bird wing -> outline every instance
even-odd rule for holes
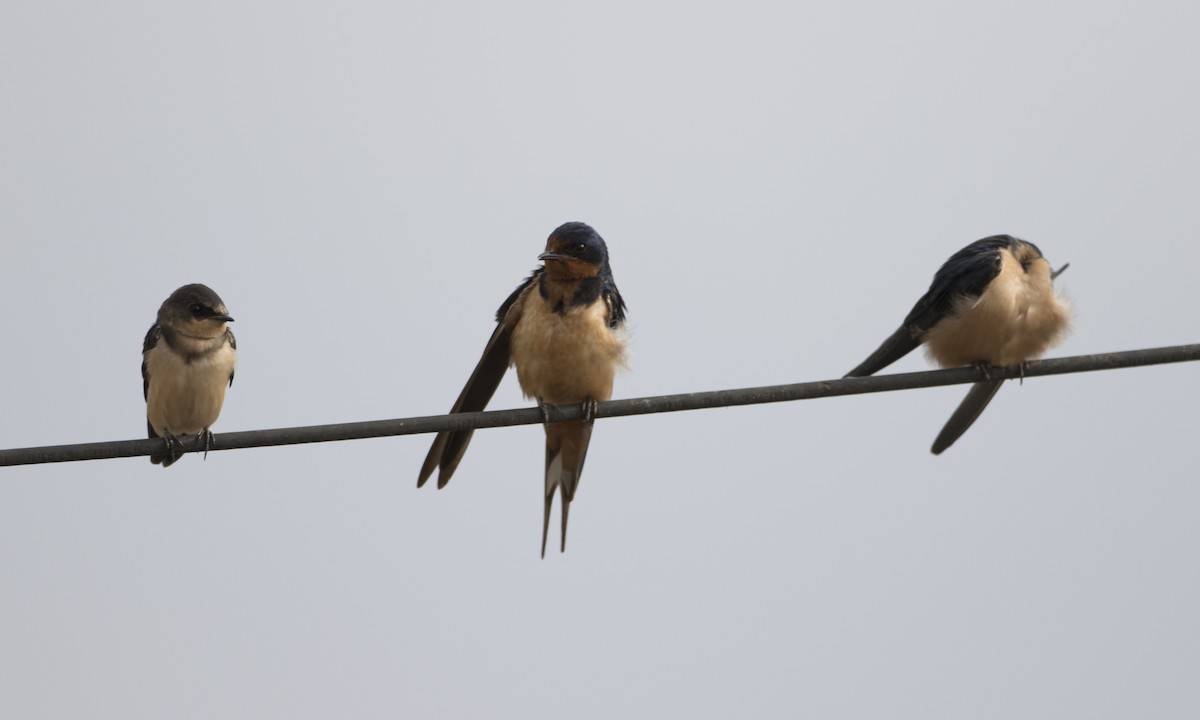
[[[616,328],[623,324],[626,318],[626,304],[619,292],[615,284],[610,276],[605,279],[601,292],[608,309],[608,328]]]
[[[909,353],[920,344],[919,338],[912,333],[908,326],[903,325],[890,336],[869,356],[859,365],[846,374],[845,377],[860,377],[872,375]]]
[[[903,323],[914,332],[924,333],[953,311],[960,297],[979,297],[1000,271],[1001,265],[1000,251],[1016,242],[1011,236],[994,236],[973,242],[950,257],[936,273],[928,291],[914,306]]]
[[[226,334],[230,346],[235,352],[237,348],[236,339],[232,331],[233,330],[226,328]],[[228,380],[228,386],[232,386],[235,374],[235,367],[230,369],[230,374]]]
[[[474,412],[483,410],[492,397],[511,362],[510,348],[512,331],[522,312],[526,293],[536,285],[536,281],[543,271],[539,267],[517,288],[501,306],[497,313],[497,326],[487,344],[480,360],[452,408],[450,413]],[[447,484],[464,454],[473,434],[473,430],[439,432],[429,451],[419,474],[418,487],[422,487],[436,468],[440,467],[438,487],[443,487]]]
[[[955,253],[937,271],[927,292],[917,301],[899,328],[890,336],[862,363],[849,372],[846,377],[873,375],[910,352],[921,344],[923,335],[954,310],[959,299],[965,297],[979,297],[998,274],[1001,266],[1000,250],[1017,241],[1010,236],[1002,235],[985,238],[974,242]]]
[[[156,347],[161,337],[161,327],[156,323],[151,326],[144,339],[143,346],[143,361],[141,367],[143,382],[143,391],[144,399],[148,400],[148,393],[150,382],[150,374],[146,354],[151,350]],[[153,464],[160,464],[167,467],[174,463],[176,458],[169,453],[151,453],[150,459]],[[156,432],[147,416],[147,428],[148,438],[153,439],[160,437]]]
[[[143,361],[141,365],[141,371],[143,379],[143,388],[144,400],[148,399],[148,393],[150,381],[150,375],[146,358],[146,354],[156,346],[161,336],[161,330],[159,325],[155,322],[149,329],[144,339],[143,346]],[[152,432],[151,437],[156,437]]]

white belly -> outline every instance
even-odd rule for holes
[[[155,432],[162,436],[168,432],[173,435],[194,434],[214,424],[220,413],[231,373],[235,365],[236,353],[228,344],[210,355],[185,363],[182,357],[170,351],[163,342],[147,354],[147,367],[150,377],[147,401],[147,417]]]

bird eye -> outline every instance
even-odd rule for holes
[[[189,311],[194,315],[201,315],[204,309],[203,306],[197,303],[194,303],[189,306]]]
[[[586,251],[586,244],[581,242],[576,244],[575,249],[577,253],[582,254]]]

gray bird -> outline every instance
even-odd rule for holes
[[[210,428],[220,414],[227,387],[232,384],[236,361],[236,339],[226,324],[233,321],[225,304],[215,292],[203,284],[190,284],[179,288],[166,299],[158,310],[157,320],[150,328],[144,340],[142,370],[144,395],[147,405],[147,425],[149,438],[165,438],[168,452],[150,454],[151,462],[168,467],[178,459],[176,436],[196,434],[203,437],[206,451],[211,445],[212,435]]]
[[[1035,244],[1007,235],[996,235],[976,241],[951,256],[935,275],[929,290],[916,303],[898,330],[846,377],[871,376],[924,343],[930,358],[943,368],[970,365],[1019,366],[1039,356],[1059,342],[1070,325],[1071,307],[1054,291],[1053,281],[1067,266],[1054,272]],[[975,383],[934,442],[931,451],[937,455],[951,446],[976,420],[1003,383],[1002,377]]]

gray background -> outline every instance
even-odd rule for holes
[[[187,281],[211,284],[235,315],[242,359],[217,432],[444,413],[450,407],[490,334],[494,309],[534,266],[548,232],[565,220],[587,220],[609,241],[617,280],[630,305],[634,371],[617,378],[617,398],[823,379],[842,375],[893,330],[948,255],[975,238],[1006,231],[1037,242],[1055,265],[1072,262],[1059,284],[1077,308],[1076,328],[1056,356],[1198,342],[1200,303],[1196,303],[1200,16],[1197,3],[651,3],[100,3],[8,0],[0,21],[0,315],[4,337],[0,447],[141,438],[140,342],[163,298]],[[536,426],[480,432],[447,490],[413,488],[429,436],[191,455],[166,472],[139,459],[0,469],[0,715],[11,718],[820,716],[933,718],[1196,717],[1200,710],[1200,597],[1195,364],[1041,379],[1008,385],[974,428],[942,458],[927,452],[963,387],[599,422],[564,554],[540,559],[542,431]],[[527,406],[509,376],[491,407]],[[928,367],[916,352],[893,370]]]

